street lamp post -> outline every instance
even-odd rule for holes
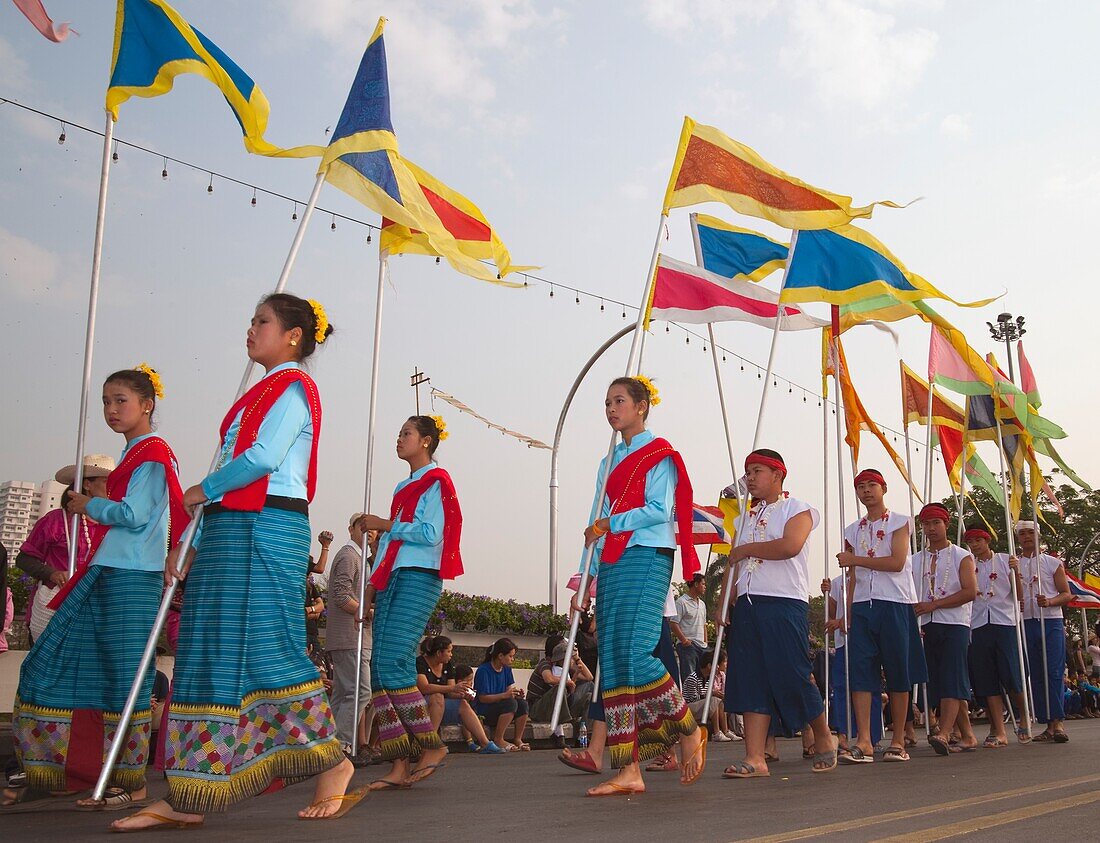
[[[1012,314],[1008,313],[1002,313],[997,318],[997,324],[986,322],[994,340],[1004,342],[1006,346],[1009,380],[1015,383],[1015,372],[1011,342],[1019,340],[1026,332],[1024,315],[1017,316],[1014,321]]]

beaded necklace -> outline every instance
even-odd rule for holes
[[[878,555],[880,543],[887,537],[885,529],[891,514],[887,508],[879,519],[869,520],[866,515],[861,519],[857,528],[856,542],[861,553],[857,554],[869,558],[874,558]],[[869,570],[869,580],[868,585],[870,593],[874,594],[874,582],[875,570]],[[880,521],[881,525],[876,531],[873,526],[876,521]],[[865,539],[863,532],[865,528],[867,534]],[[870,544],[873,537],[874,543]]]
[[[945,567],[941,577],[937,580],[938,566],[938,562],[939,550],[932,550],[930,559],[928,575],[928,595],[929,601],[947,596],[946,586],[947,572],[948,568]]]
[[[995,556],[991,556],[988,560],[977,560],[979,565],[988,562],[990,566],[989,571],[986,577],[985,587],[981,590],[981,596],[991,600],[995,597],[995,588],[994,584],[998,577],[995,565]]]
[[[789,498],[789,492],[783,491],[774,503],[763,502],[758,511],[755,507],[750,512],[751,525],[749,531],[752,542],[763,542],[766,537],[766,530],[768,523],[768,513],[771,507],[780,502]],[[751,557],[746,560],[746,569],[750,577],[762,564],[763,560],[757,557]]]

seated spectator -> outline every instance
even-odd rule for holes
[[[1084,715],[1089,718],[1093,718],[1100,717],[1100,685],[1094,680],[1091,682],[1084,672],[1078,674],[1078,680],[1077,684],[1078,690],[1081,695]]]
[[[734,732],[729,721],[729,716],[724,707],[724,694],[726,678],[727,657],[725,651],[719,653],[719,660],[714,683],[712,711],[716,711],[716,716],[712,716],[714,728],[712,732],[715,736],[715,740],[721,742],[723,736],[729,741],[741,740],[741,737]]]
[[[598,644],[596,626],[596,619],[594,613],[588,612],[582,612],[579,623],[576,644],[581,659],[590,672],[595,673],[598,666]]]
[[[505,751],[494,742],[488,739],[481,723],[470,704],[473,697],[472,680],[461,683],[457,681],[455,669],[452,665],[453,647],[451,640],[445,636],[432,636],[421,642],[421,655],[416,659],[417,686],[426,699],[433,728],[437,730],[443,725],[461,725],[468,738],[470,751],[491,754],[501,753]],[[472,671],[467,667],[464,672],[465,677],[472,677]]]
[[[714,655],[713,651],[705,651],[701,654],[696,671],[691,672],[683,684],[683,692],[684,698],[697,721],[702,722],[703,711]],[[707,726],[716,741],[727,742],[732,740],[717,728],[718,716],[718,710],[724,707],[716,691],[712,698]]]
[[[476,710],[492,733],[493,742],[508,751],[530,751],[531,747],[523,739],[529,710],[524,690],[516,685],[511,666],[517,649],[509,638],[501,638],[487,649],[484,662],[477,669],[473,684],[476,695]],[[504,740],[505,730],[515,721],[515,745]]]
[[[1064,677],[1064,707],[1067,719],[1082,719],[1082,705],[1081,696],[1076,687],[1076,683],[1068,676]]]
[[[1100,641],[1095,634],[1089,636],[1087,652],[1091,662],[1090,678],[1094,680],[1100,680]]]
[[[557,687],[565,676],[566,694],[563,703],[569,712],[571,721],[576,724],[583,718],[591,700],[594,689],[593,675],[581,659],[576,646],[569,661],[568,674],[564,670],[567,653],[567,641],[557,640],[549,656],[545,656],[535,667],[528,684],[526,698],[530,708],[531,719],[537,722],[551,722],[557,693]],[[553,734],[555,748],[564,748],[563,728],[560,722]]]

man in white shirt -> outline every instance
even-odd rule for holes
[[[737,597],[730,624],[726,694],[726,711],[744,716],[745,762],[726,768],[724,778],[748,778],[769,776],[765,749],[770,727],[775,733],[801,731],[808,723],[814,734],[813,772],[825,772],[836,768],[838,747],[826,720],[822,698],[811,678],[812,668],[808,643],[808,538],[821,519],[815,509],[782,490],[787,471],[781,455],[768,449],[757,449],[746,460],[746,483],[754,504],[738,521],[737,541],[729,556],[729,564],[736,566],[736,581],[731,594],[723,594],[719,604],[723,610],[733,596]]]
[[[1047,728],[1032,739],[1038,742],[1067,743],[1069,739],[1064,729],[1064,677],[1066,665],[1065,634],[1062,606],[1072,599],[1064,567],[1060,559],[1039,550],[1037,525],[1032,521],[1019,521],[1015,528],[1020,571],[1023,587],[1023,614],[1031,685],[1037,722],[1047,722]],[[1046,682],[1043,681],[1044,663],[1046,668]],[[1044,661],[1044,635],[1046,648]]]
[[[946,536],[951,513],[941,504],[931,503],[922,508],[919,518],[925,537],[925,549],[913,556],[912,565],[919,601],[914,608],[922,626],[928,674],[928,704],[939,711],[940,733],[931,736],[928,741],[940,756],[976,749],[978,743],[970,724],[967,707],[970,697],[970,680],[968,666],[971,608],[977,589],[974,562],[968,551],[950,542]],[[948,737],[953,726],[957,726],[961,741],[954,747],[949,744]]]
[[[903,738],[912,685],[925,682],[927,675],[917,622],[911,607],[917,602],[909,556],[909,518],[888,510],[883,502],[887,485],[880,471],[867,468],[855,477],[856,494],[867,511],[864,517],[845,528],[845,551],[836,555],[840,566],[848,572],[848,599],[852,599],[848,640],[849,684],[858,736],[849,753],[840,758],[845,764],[873,763],[874,755],[870,724],[872,699],[881,694],[884,674],[891,715],[892,743],[884,752],[883,761],[909,761]]]
[[[699,660],[707,645],[706,631],[707,608],[703,598],[706,587],[706,581],[703,574],[697,573],[687,585],[687,591],[676,599],[676,618],[670,621],[671,630],[676,641],[676,650],[680,670],[681,682],[697,669]]]
[[[990,731],[982,746],[988,748],[998,748],[1008,745],[1004,721],[1004,692],[1009,694],[1019,721],[1017,737],[1022,744],[1030,741],[1030,732],[1023,718],[1024,707],[1021,656],[1017,634],[1018,601],[1013,596],[1022,594],[1022,582],[1019,577],[1017,560],[1004,553],[994,553],[990,547],[991,534],[982,528],[970,528],[964,534],[964,539],[975,561],[977,590],[971,613],[971,642],[969,652],[969,666],[975,698],[984,699],[989,715]]]

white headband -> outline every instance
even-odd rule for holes
[[[1015,532],[1018,533],[1023,530],[1030,530],[1037,533],[1037,524],[1033,521],[1018,521],[1015,526]]]

